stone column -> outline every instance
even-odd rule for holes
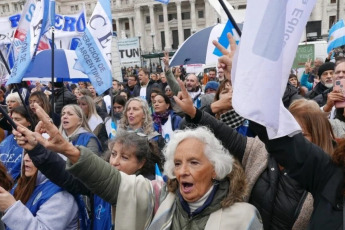
[[[115,0],[116,2],[116,6],[119,7],[121,6],[121,0]]]
[[[141,41],[142,39],[141,45],[141,49],[143,50],[145,49],[145,45],[144,38],[145,40],[144,32],[143,27],[144,29],[143,23],[141,9],[141,7],[137,5],[134,6],[135,14],[135,36],[141,36]]]
[[[134,37],[135,36],[134,33],[133,18],[134,17],[128,17],[129,22],[130,36],[130,37]]]
[[[157,40],[156,28],[155,24],[154,9],[154,4],[150,5],[149,4],[150,18],[150,24],[151,32],[150,36],[154,35],[153,38],[154,47],[156,47],[155,49],[157,49],[157,48],[156,43],[157,45],[156,38]]]
[[[169,32],[168,17],[167,6],[166,4],[162,4],[163,8],[164,27],[165,43],[165,47],[162,47],[163,50],[167,49],[168,50],[172,49],[171,48],[170,34]]]
[[[177,15],[178,31],[178,36],[179,46],[183,43],[184,39],[184,36],[182,24],[181,5],[181,0],[176,0],[176,1]]]
[[[205,22],[205,27],[207,27],[211,26],[211,24],[209,18],[209,13],[210,5],[208,1],[209,0],[205,0],[204,16]]]
[[[327,3],[329,2],[323,1],[322,2],[322,18],[321,22],[322,28],[321,33],[322,35],[326,35],[327,34],[328,36],[329,24],[329,18],[327,14]]]
[[[195,4],[195,0],[190,0],[191,10],[191,17],[192,27],[192,31],[196,31],[197,30],[196,19]]]
[[[115,18],[116,28],[117,35],[119,38],[121,34],[120,21],[119,23],[119,18]]]

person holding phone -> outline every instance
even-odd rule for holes
[[[3,140],[0,144],[0,160],[4,165],[15,182],[20,175],[20,171],[22,158],[22,154],[23,150],[17,143],[15,139],[13,133]],[[18,106],[13,109],[11,115],[13,121],[18,123],[30,129],[30,127],[34,127],[36,125],[31,123],[29,115],[23,106]]]

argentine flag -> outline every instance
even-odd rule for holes
[[[345,45],[345,29],[344,20],[342,19],[332,26],[329,32],[328,42],[328,46],[327,51],[328,53],[333,50],[332,49]]]
[[[111,43],[113,34],[112,27],[112,21],[110,1],[108,0],[99,0],[89,21],[83,36],[81,38],[76,51],[78,58],[78,62],[74,68],[82,71],[89,77],[92,84],[99,95],[101,94],[112,86],[111,59]]]
[[[159,168],[157,162],[155,165],[155,180],[159,181],[164,182],[162,174]]]

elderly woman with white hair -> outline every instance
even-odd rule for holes
[[[16,91],[15,93],[12,93],[8,94],[6,98],[6,102],[8,114],[11,114],[12,110],[17,107],[23,105],[19,95]],[[2,128],[4,130],[10,131],[8,132],[11,133],[12,129],[11,125],[8,123],[6,119],[3,119],[3,116],[0,112],[0,128]]]
[[[61,153],[69,158],[68,171],[79,179],[93,192],[114,206],[116,206],[115,229],[135,230],[140,229],[263,229],[259,214],[253,205],[242,202],[246,194],[245,176],[241,167],[236,163],[228,152],[208,129],[201,127],[194,130],[177,131],[164,150],[166,161],[164,169],[169,178],[168,183],[160,187],[157,181],[149,181],[142,176],[128,175],[119,171],[98,157],[85,147],[76,147],[65,141],[54,126],[50,123],[43,110],[37,106],[37,112],[42,122],[52,139],[47,140],[37,133],[33,135],[25,135],[25,129],[18,127],[18,132],[15,132],[18,143],[25,148],[38,142],[50,150]]]

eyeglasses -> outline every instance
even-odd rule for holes
[[[171,91],[171,89],[167,89],[164,91]]]

